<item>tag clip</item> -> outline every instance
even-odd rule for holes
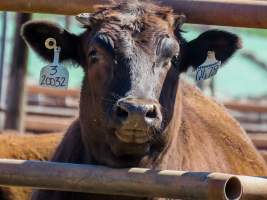
[[[48,87],[64,89],[67,89],[68,85],[69,73],[67,69],[61,64],[60,64],[59,60],[61,49],[58,45],[57,47],[56,40],[53,38],[47,38],[45,42],[45,46],[47,49],[54,50],[54,54],[53,63],[50,64],[42,68],[41,72],[40,73],[40,78],[39,83],[41,86]]]

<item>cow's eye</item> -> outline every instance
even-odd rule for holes
[[[91,50],[88,55],[88,59],[89,58],[91,63],[95,63],[99,60],[99,56],[97,51],[95,50]]]
[[[179,51],[179,47],[175,41],[171,38],[168,38],[164,37],[166,38],[162,39],[160,46],[160,51],[162,56],[166,58],[170,58],[173,57],[174,54],[178,51]]]
[[[103,48],[107,51],[113,53],[114,47],[114,43],[112,39],[108,36],[104,34],[99,34],[94,38],[94,42],[96,42],[96,44],[101,45],[99,46]]]
[[[175,66],[173,67],[177,67],[178,68],[180,64],[181,61],[180,56],[178,53],[177,55],[173,56],[172,61],[171,59],[171,63]]]
[[[168,68],[171,64],[171,59],[166,59],[163,66],[165,67],[163,68]]]

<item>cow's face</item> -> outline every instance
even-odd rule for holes
[[[95,119],[102,128],[104,127],[107,134],[107,141],[111,141],[110,146],[111,150],[117,155],[133,154],[143,155],[149,151],[150,147],[154,142],[163,139],[163,129],[169,121],[172,111],[171,107],[174,103],[178,77],[178,69],[172,65],[173,58],[178,58],[180,51],[180,45],[174,34],[174,22],[171,23],[167,20],[163,20],[162,17],[154,15],[150,16],[145,19],[140,19],[139,23],[134,19],[130,22],[123,14],[112,11],[112,17],[107,16],[103,19],[97,19],[98,15],[94,16],[80,15],[81,21],[85,23],[89,22],[89,27],[98,27],[88,32],[83,37],[83,51],[86,52],[84,89],[82,94],[81,103],[84,109],[89,102],[94,105],[87,110],[82,110],[81,114],[82,124],[85,124],[87,120]],[[181,16],[177,16],[177,20],[181,20]],[[168,102],[163,100],[168,98]]]
[[[209,50],[215,51],[217,59],[223,62],[234,53],[238,46],[238,37],[229,33],[218,31],[210,31],[203,34],[197,39],[187,43],[180,36],[180,27],[184,17],[174,15],[170,9],[149,4],[145,4],[135,1],[135,3],[124,3],[106,8],[101,8],[93,15],[85,14],[80,15],[76,18],[84,24],[87,29],[82,35],[76,36],[67,32],[56,25],[45,22],[31,22],[24,26],[23,33],[24,37],[44,58],[51,59],[52,53],[45,49],[42,45],[46,38],[53,37],[57,40],[63,51],[62,60],[69,59],[74,60],[82,66],[85,72],[81,94],[80,119],[84,140],[89,142],[93,149],[100,149],[95,153],[103,152],[116,158],[125,159],[127,164],[131,166],[131,161],[136,162],[143,156],[163,149],[169,133],[166,129],[173,116],[174,108],[179,77],[179,73],[186,70],[189,65],[197,66],[205,60]],[[103,159],[101,163],[116,166],[114,160],[98,158],[93,159]]]

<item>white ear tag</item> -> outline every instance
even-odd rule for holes
[[[59,63],[59,59],[61,48],[56,46],[56,40],[53,38],[48,38],[45,43],[46,48],[55,50],[54,51],[54,56],[53,63],[50,64],[42,68],[41,72],[40,73],[40,77],[39,84],[44,87],[49,87],[63,89],[67,89],[68,87],[69,73],[67,69],[61,64]]]
[[[221,65],[221,61],[216,60],[215,56],[215,52],[213,51],[208,51],[207,57],[204,63],[197,67],[196,72],[195,70],[195,75],[196,81],[206,80],[207,79],[216,75],[217,72]]]

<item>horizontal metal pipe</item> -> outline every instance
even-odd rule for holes
[[[162,4],[173,7],[176,12],[186,14],[189,23],[232,26],[243,27],[267,28],[267,2],[258,0],[163,0]],[[0,10],[23,12],[30,12],[49,13],[71,15],[83,12],[92,12],[92,6],[96,4],[104,4],[110,2],[106,0],[37,0],[0,0]]]
[[[159,197],[185,199],[196,199],[200,200],[205,199],[214,199],[218,200],[233,199],[239,199],[242,194],[242,188],[239,180],[234,176],[225,174],[217,173],[189,172],[177,171],[167,171],[169,170],[159,171],[139,168],[123,169],[113,169],[100,166],[59,163],[31,161],[0,159],[0,185],[7,186],[20,186],[54,190],[93,193],[99,194],[118,195],[148,197]]]
[[[104,4],[110,2],[107,0],[37,0],[14,0],[10,1],[4,0],[0,0],[0,10],[10,11],[23,12],[29,12],[46,13],[57,14],[72,15],[77,14],[83,12],[91,12],[92,10],[92,6],[96,4]]]
[[[239,181],[240,180],[243,189],[242,200],[266,200],[267,198],[267,179],[265,178],[256,177],[238,176]]]
[[[253,0],[163,0],[164,4],[173,7],[177,13],[183,12],[187,17],[188,22],[192,23],[201,24],[213,25],[232,26],[240,27],[263,28],[267,28],[267,1]]]

